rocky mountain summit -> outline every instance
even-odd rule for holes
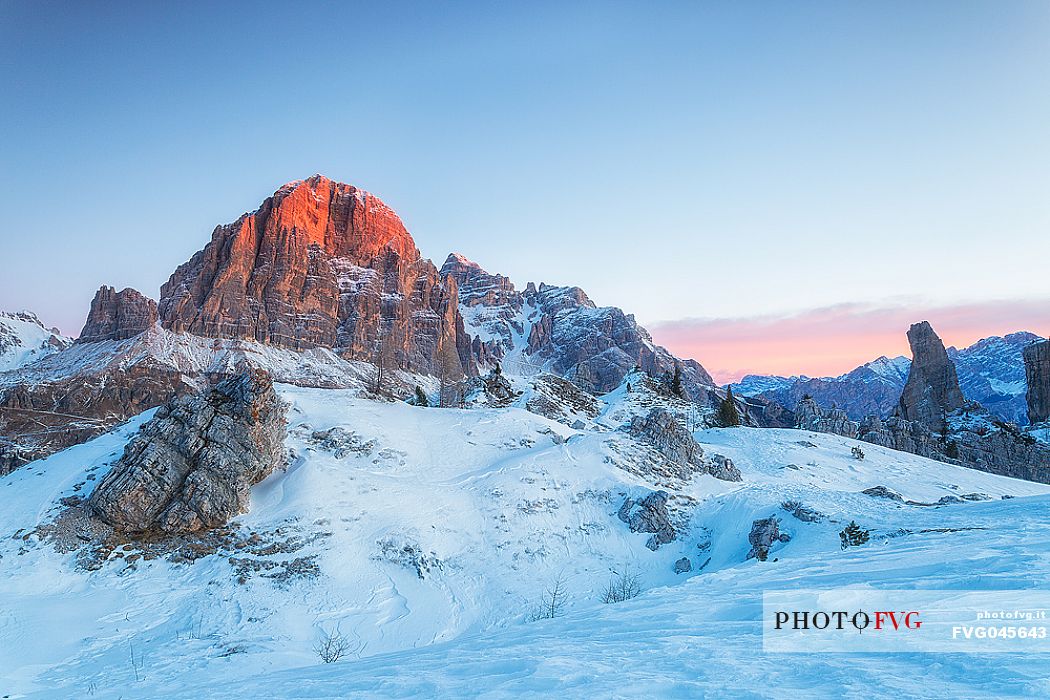
[[[1025,347],[1024,358],[1028,389],[1027,394],[1028,416],[1032,425],[1050,421],[1050,339]]]
[[[464,333],[455,283],[443,278],[431,262],[421,257],[413,240],[394,211],[376,197],[357,188],[318,175],[281,187],[256,210],[230,224],[216,228],[208,245],[177,269],[162,287],[158,313],[166,329],[209,337],[245,339],[296,350],[318,347],[332,348],[353,359],[373,360],[382,352],[393,354],[398,365],[419,372],[436,374],[440,357],[454,364],[459,374],[471,373],[470,338]]]
[[[285,409],[266,374],[255,369],[226,379],[207,392],[177,399],[160,408],[128,444],[121,457],[91,495],[90,506],[97,515],[115,528],[134,533],[151,532],[169,534],[191,532],[220,526],[247,509],[250,487],[270,474],[282,461],[285,434]]]
[[[143,333],[158,321],[157,303],[146,297],[136,290],[128,288],[118,292],[111,286],[102,286],[93,298],[86,322],[76,342],[80,343],[127,339]]]

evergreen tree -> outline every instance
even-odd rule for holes
[[[684,390],[682,384],[681,370],[679,365],[675,364],[674,372],[671,384],[671,391],[673,395],[680,398],[684,398]]]
[[[415,390],[415,405],[423,407],[429,407],[429,402],[427,397],[421,386],[416,385]]]
[[[841,548],[846,549],[852,546],[858,546],[868,542],[870,538],[870,532],[861,528],[855,521],[851,521],[840,533]]]
[[[719,409],[719,421],[723,427],[734,427],[742,425],[739,413],[736,407],[731,387],[729,385],[725,398],[722,402]]]

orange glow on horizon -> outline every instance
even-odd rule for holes
[[[1045,337],[1050,333],[1050,300],[985,302],[945,307],[875,307],[853,304],[811,310],[790,316],[731,319],[690,319],[652,324],[651,329],[655,341],[679,356],[695,359],[705,366],[719,384],[737,380],[748,374],[805,375],[812,377],[837,376],[881,356],[911,356],[905,332],[912,323],[928,319],[947,346],[966,347],[983,338],[1027,330]]]

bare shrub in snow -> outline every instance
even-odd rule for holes
[[[321,637],[314,649],[323,663],[333,663],[348,655],[359,653],[362,646],[359,640],[353,640],[337,631],[323,632]]]
[[[526,614],[526,621],[531,622],[543,619],[552,619],[562,616],[568,600],[568,592],[565,580],[563,575],[558,575],[545,589],[542,596]]]
[[[622,602],[636,597],[641,594],[642,590],[639,575],[628,571],[620,573],[614,572],[614,576],[609,582],[601,597],[601,601],[606,604]]]

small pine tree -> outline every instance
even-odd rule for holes
[[[742,425],[739,413],[736,407],[731,387],[729,385],[725,398],[722,402],[719,409],[719,422],[724,427],[734,427]]]
[[[959,459],[959,450],[958,445],[955,440],[948,440],[945,449],[945,454],[948,458],[955,459]]]
[[[416,385],[415,390],[415,405],[423,407],[429,407],[429,402],[427,397],[421,386]]]
[[[676,363],[671,383],[671,389],[672,395],[680,398],[684,398],[684,391],[682,383],[681,368]]]
[[[870,538],[870,532],[861,528],[855,521],[851,521],[840,533],[841,548],[844,550],[852,546],[858,546],[867,543]]]

